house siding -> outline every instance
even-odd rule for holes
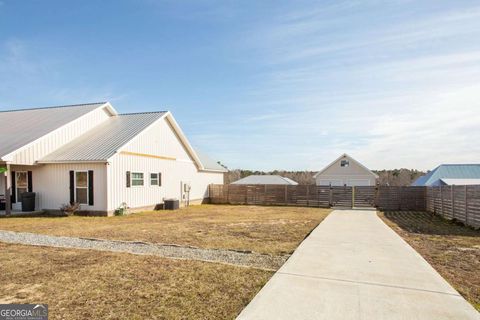
[[[88,211],[107,212],[107,171],[106,164],[94,163],[90,164],[84,163],[77,164],[51,164],[32,166],[27,166],[11,165],[11,171],[32,171],[33,192],[36,192],[36,209],[48,210],[54,211],[59,210],[62,204],[69,203],[70,199],[69,178],[69,173],[71,170],[76,171],[83,171],[94,170],[94,206],[82,205],[81,208],[82,211]]]
[[[37,161],[78,137],[98,125],[107,120],[111,116],[105,106],[95,110],[56,130],[42,137],[28,146],[13,154],[9,162],[17,164],[32,165]]]
[[[200,172],[172,128],[167,119],[162,118],[123,147],[121,151],[137,154],[137,155],[119,153],[110,159],[110,164],[107,169],[108,185],[108,210],[113,211],[124,202],[131,208],[147,207],[162,203],[167,198],[173,198],[182,199],[181,182],[189,182],[191,186],[190,201],[201,200],[208,197],[208,185],[213,183],[218,184],[223,184],[223,173],[205,172]],[[144,173],[144,186],[136,186],[126,187],[126,171]],[[150,173],[162,173],[162,186],[150,186]],[[143,156],[139,154],[172,158],[171,160]]]
[[[370,172],[350,158],[343,158],[338,160],[324,171],[320,174],[316,176],[316,185],[328,185],[330,181],[332,185],[345,185],[350,186],[355,185],[359,186],[361,185],[374,186],[376,183],[376,177],[371,174]],[[341,160],[345,160],[343,159],[349,160],[349,167],[341,167]]]

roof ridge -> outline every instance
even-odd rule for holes
[[[34,110],[49,109],[61,108],[74,107],[83,106],[100,105],[108,103],[105,101],[103,102],[83,103],[78,104],[64,105],[53,106],[43,107],[36,107],[20,109],[0,110],[0,113],[11,112],[30,111]]]
[[[169,111],[151,111],[147,112],[141,112],[125,113],[119,113],[118,116],[132,115],[145,114],[155,114],[166,113]]]

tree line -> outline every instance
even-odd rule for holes
[[[301,184],[315,184],[315,180],[313,176],[317,171],[296,171],[276,170],[267,172],[263,171],[258,171],[238,169],[234,169],[226,173],[224,179],[225,184],[229,184],[242,178],[252,175],[278,175],[289,178]],[[401,186],[408,186],[419,177],[426,173],[415,169],[409,169],[401,168],[403,169],[383,170],[371,170],[379,176],[378,182],[380,185]]]

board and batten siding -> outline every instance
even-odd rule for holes
[[[81,211],[98,211],[107,213],[107,171],[106,164],[96,163],[79,163],[77,164],[50,164],[31,166],[25,166],[11,165],[11,171],[32,171],[33,192],[36,192],[36,208],[46,210],[59,210],[62,204],[67,204],[70,200],[70,180],[69,173],[71,170],[76,171],[94,171],[94,206],[85,205],[81,205]]]
[[[337,160],[334,164],[329,167],[323,172],[316,177],[316,185],[329,185],[331,181],[332,186],[341,186],[345,185],[350,186],[376,186],[376,177],[371,174],[364,168],[349,157]],[[349,160],[349,167],[341,167],[341,160]]]
[[[116,209],[124,202],[131,208],[147,207],[162,203],[165,198],[174,198],[181,199],[181,182],[189,182],[191,186],[190,201],[200,200],[208,196],[208,184],[223,184],[223,173],[207,172],[200,172],[172,128],[167,119],[162,118],[123,147],[121,151],[129,153],[118,153],[110,159],[107,176],[109,181],[108,188],[108,210],[112,211]],[[126,171],[144,173],[144,186],[133,186],[126,188]],[[162,186],[150,186],[150,173],[162,173]]]
[[[9,162],[17,164],[32,165],[38,160],[49,154],[83,134],[92,129],[96,126],[109,119],[111,115],[107,108],[103,107],[90,112],[68,124],[44,136],[20,151],[14,154]]]

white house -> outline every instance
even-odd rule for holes
[[[322,170],[314,175],[316,181],[316,185],[347,186],[375,186],[378,176],[360,163],[347,154],[343,154],[338,158],[327,166]]]
[[[168,198],[176,198],[184,202],[197,203],[208,197],[208,184],[222,184],[225,169],[214,161],[194,150],[170,112],[158,112],[118,114],[111,103],[100,103],[8,111],[0,112],[0,167],[5,179],[0,179],[0,195],[8,210],[10,199],[14,210],[21,210],[21,194],[26,191],[36,192],[36,210],[57,211],[63,203],[81,202],[81,210],[92,214],[111,215],[123,203],[134,209],[152,209]]]

